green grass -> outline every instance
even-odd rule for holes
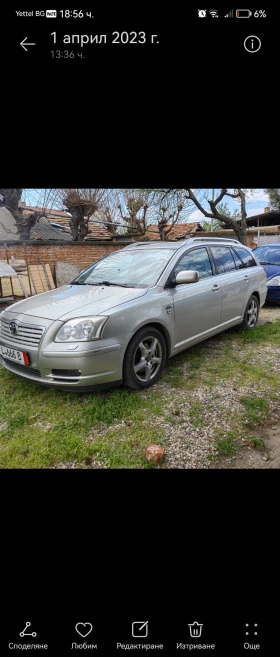
[[[82,467],[94,460],[109,468],[148,468],[153,467],[145,458],[144,453],[148,443],[165,444],[165,430],[159,421],[180,426],[186,416],[186,411],[180,411],[185,399],[188,403],[188,418],[195,429],[207,426],[201,401],[197,401],[196,391],[203,386],[213,391],[213,409],[223,402],[220,387],[229,380],[237,392],[242,386],[241,413],[234,413],[225,408],[224,414],[227,430],[218,429],[213,438],[219,454],[229,456],[235,454],[244,433],[244,426],[257,427],[269,420],[279,393],[280,378],[277,371],[272,371],[275,350],[280,347],[280,320],[273,323],[264,324],[251,331],[229,331],[192,348],[169,360],[159,383],[145,391],[131,391],[124,388],[113,389],[105,392],[67,393],[29,383],[0,367],[1,410],[0,421],[0,468],[48,468],[64,462],[75,462]],[[264,359],[258,356],[262,344],[269,347]],[[257,449],[262,449],[262,438],[252,437]],[[208,404],[207,412],[211,424],[211,409]]]
[[[161,444],[163,433],[161,428],[157,429],[149,428],[148,442],[147,439],[147,429],[139,427],[136,434],[135,429],[128,427],[109,431],[105,436],[95,439],[92,443],[90,449],[92,457],[105,462],[108,468],[150,468],[154,466],[145,459],[144,454],[147,443]]]
[[[269,416],[269,404],[266,398],[261,397],[257,397],[241,397],[240,401],[244,406],[246,410],[246,418],[248,422],[252,425],[257,423],[264,422]]]
[[[189,412],[189,417],[192,424],[195,428],[201,428],[207,425],[207,423],[204,419],[203,413],[204,411],[204,407],[202,403],[197,401],[196,401],[191,404],[191,406]]]
[[[237,451],[237,438],[235,433],[229,431],[223,432],[217,431],[215,439],[215,445],[218,452],[219,456],[223,457],[227,457],[234,456]]]
[[[254,436],[250,437],[248,437],[248,440],[251,446],[260,451],[263,451],[265,447],[264,441],[262,438]]]
[[[0,448],[0,467],[9,468],[47,468],[61,462],[75,460],[79,463],[90,462],[100,452],[102,462],[109,467],[152,467],[143,457],[147,443],[159,441],[162,431],[155,431],[152,418],[141,430],[142,423],[152,413],[153,418],[160,416],[162,412],[160,395],[156,389],[138,393],[122,388],[104,393],[100,392],[84,394],[65,393],[51,389],[45,389],[23,381],[1,368],[0,372],[1,388],[1,413]],[[108,427],[120,422],[127,422],[127,426],[107,432]],[[99,438],[91,443],[87,438],[94,431],[99,432]]]
[[[256,344],[260,344],[264,342],[272,342],[276,345],[280,345],[280,320],[275,320],[277,321],[267,323],[256,327],[250,331],[243,330],[239,332],[239,338],[242,343]]]

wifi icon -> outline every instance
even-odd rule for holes
[[[218,11],[216,10],[209,10],[209,12],[213,19],[214,18],[218,18]]]

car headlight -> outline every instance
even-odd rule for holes
[[[275,277],[267,281],[267,286],[279,286],[280,284],[280,276],[275,276]]]
[[[92,317],[87,317],[68,320],[58,331],[55,337],[55,342],[64,342],[89,341],[99,339],[103,327],[108,318],[107,316],[90,316]]]

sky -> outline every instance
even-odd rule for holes
[[[246,194],[246,209],[248,217],[263,213],[264,212],[264,208],[270,205],[268,196],[263,189],[256,189],[251,191]],[[233,211],[235,209],[240,209],[240,205],[236,201],[230,197],[225,197],[222,201],[227,203],[229,209]],[[189,216],[189,221],[201,221],[205,218],[203,214],[196,208]],[[212,199],[212,189],[207,190],[203,190],[203,192],[209,193],[209,198]],[[218,194],[221,190],[214,190],[215,199]],[[208,207],[209,211],[210,209],[207,203],[204,207]]]
[[[249,217],[254,215],[263,213],[266,206],[269,206],[269,199],[263,188],[262,189],[249,190],[246,196],[247,200],[246,204],[247,216]],[[45,195],[43,189],[25,189],[22,198],[26,203],[28,205],[37,205],[41,207],[43,203],[43,199]],[[205,219],[204,215],[194,206],[194,210],[188,215],[187,222],[201,221]],[[240,209],[240,205],[235,200],[230,197],[226,197],[222,200],[226,202],[230,210]],[[199,191],[199,196],[212,199],[212,189],[204,189]],[[59,207],[57,204],[49,203],[45,202],[47,207]],[[209,210],[211,210],[207,202],[203,205]],[[216,197],[220,191],[218,189],[214,191]]]

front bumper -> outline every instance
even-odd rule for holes
[[[0,345],[27,352],[29,356],[30,365],[19,364],[0,356],[0,362],[6,369],[31,382],[67,390],[88,390],[92,388],[105,387],[112,385],[119,385],[122,381],[122,372],[124,353],[130,337],[125,335],[83,343],[79,342],[70,344],[64,343],[57,343],[53,341],[61,322],[55,322],[44,319],[45,331],[38,346],[29,345],[13,340],[13,336],[4,338],[0,333]],[[26,317],[20,320],[32,324],[39,323],[38,318]],[[8,320],[13,319],[11,315]]]
[[[268,284],[267,289],[267,293],[266,302],[280,302],[280,286],[269,286]]]

